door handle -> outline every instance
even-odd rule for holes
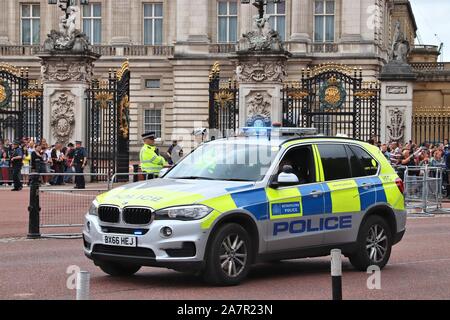
[[[315,197],[317,197],[323,194],[323,191],[319,190],[315,190],[311,192],[310,191],[310,196]]]
[[[365,189],[367,189],[373,186],[373,184],[371,183],[362,183],[361,186]]]

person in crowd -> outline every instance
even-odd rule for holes
[[[381,144],[380,149],[381,151],[388,161],[390,161],[390,153],[388,149],[388,145],[386,144]]]
[[[64,163],[65,159],[64,154],[62,151],[62,144],[58,142],[55,146],[51,152],[51,158],[54,172],[59,174],[64,172]],[[57,185],[62,185],[64,184],[63,179],[63,175],[55,175],[50,183],[50,184]]]
[[[23,158],[22,162],[23,162],[21,170],[22,177],[23,179],[23,183],[26,187],[27,186],[29,182],[30,166],[31,157],[31,153],[29,153],[29,149],[27,145],[24,145],[22,148],[23,154]]]
[[[173,140],[172,144],[169,147],[167,152],[168,160],[169,165],[173,165],[177,163],[183,156],[183,150],[181,146],[179,145],[177,140]]]
[[[0,144],[0,185],[7,184],[11,185],[10,181],[9,172],[9,168],[10,164],[9,159],[10,158],[9,153],[9,149],[5,147],[4,143]]]
[[[82,146],[82,141],[76,141],[75,143],[76,147],[73,154],[73,165],[75,169],[75,172],[79,174],[83,172],[85,167],[87,163],[87,155],[88,157],[86,150]],[[85,189],[85,180],[83,175],[79,176],[77,175],[75,178],[75,182],[76,184],[74,188],[77,189]]]
[[[163,157],[159,155],[159,153],[155,145],[156,133],[154,132],[149,132],[142,134],[142,137],[144,144],[140,151],[140,164],[142,172],[144,172],[148,180],[156,178],[159,172],[167,163]]]
[[[42,158],[41,167],[42,173],[48,173],[50,172],[51,160],[51,155],[49,151],[48,145],[44,138],[43,140],[42,138],[41,147]],[[48,175],[44,175],[43,177],[42,175],[42,180],[43,184],[48,186],[49,184],[50,178]]]
[[[23,152],[21,147],[20,146],[21,142],[19,140],[15,140],[13,143],[13,150],[11,154],[11,158],[10,159],[12,167],[12,172],[14,187],[11,191],[18,191],[22,190],[23,186],[21,181],[20,178],[20,174],[22,166],[23,160]]]
[[[75,171],[73,165],[73,161],[75,149],[73,143],[69,143],[65,151],[65,173],[74,173]],[[67,183],[73,183],[72,176],[68,175],[64,177],[64,182]]]

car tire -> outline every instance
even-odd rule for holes
[[[137,265],[129,264],[124,264],[112,262],[102,262],[98,265],[102,271],[110,275],[111,276],[118,277],[122,277],[129,276],[133,275],[140,270],[141,266]]]
[[[349,259],[351,263],[357,270],[366,271],[369,266],[375,265],[382,269],[387,263],[390,257],[393,241],[392,233],[388,224],[385,219],[377,215],[372,215],[363,221],[358,234],[357,244],[357,248],[355,252],[349,255]]]
[[[250,237],[247,231],[237,223],[230,223],[222,226],[214,232],[209,247],[206,257],[206,265],[203,277],[206,282],[213,285],[228,286],[239,284],[247,275],[249,271],[253,254],[253,248]]]

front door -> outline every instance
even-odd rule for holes
[[[311,145],[306,145],[290,148],[285,154],[280,162],[278,172],[273,172],[276,176],[281,170],[282,166],[288,164],[292,166],[299,179],[299,184],[288,187],[281,187],[276,189],[268,187],[266,193],[268,197],[270,218],[268,240],[268,250],[273,252],[290,250],[319,245],[322,243],[322,232],[320,232],[320,217],[324,212],[324,199],[325,193],[321,183],[317,180],[316,165],[314,151]]]

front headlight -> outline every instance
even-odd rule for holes
[[[213,209],[207,206],[203,205],[192,205],[188,206],[184,206],[172,207],[159,210],[155,212],[155,220],[165,220],[169,219],[182,220],[197,220],[203,218],[213,211]]]
[[[98,209],[99,205],[97,201],[95,200],[94,200],[91,205],[88,212],[90,216],[91,215],[97,216],[98,214]]]

